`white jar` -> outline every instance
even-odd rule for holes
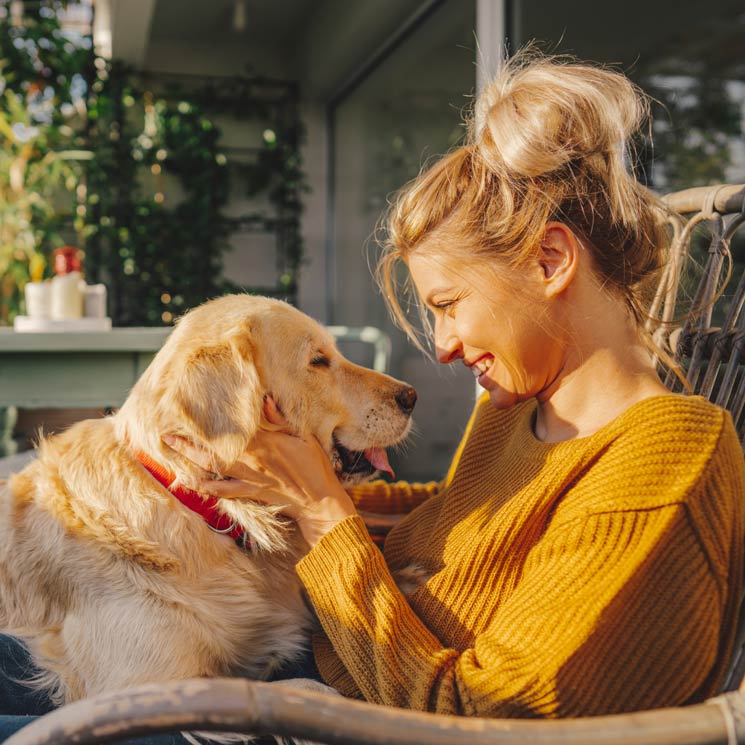
[[[89,318],[106,318],[107,295],[106,286],[103,284],[93,284],[91,285],[83,283],[82,287],[84,294],[84,317]]]
[[[26,308],[26,315],[31,318],[40,320],[49,319],[51,316],[52,292],[52,287],[50,282],[28,282],[24,288]]]
[[[83,317],[83,304],[84,296],[81,289],[82,279],[81,273],[77,271],[55,276],[51,281],[51,318],[55,320],[76,319]]]

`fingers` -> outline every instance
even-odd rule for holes
[[[296,463],[306,449],[309,443],[308,439],[283,431],[261,430],[251,441],[248,449],[241,457],[242,461],[251,463],[254,468],[283,471],[288,463]]]
[[[218,499],[239,500],[247,500],[267,505],[282,507],[284,512],[289,516],[294,516],[293,506],[289,504],[286,496],[279,492],[256,483],[251,483],[241,479],[229,480],[201,480],[198,485],[198,492]]]
[[[231,479],[221,480],[203,479],[198,484],[198,492],[218,498],[229,499],[251,499],[255,501],[264,501],[259,498],[265,490],[261,487],[257,485],[253,485],[241,479]]]
[[[273,398],[268,394],[264,396],[263,412],[266,418],[271,424],[280,427],[287,427],[288,423]]]
[[[280,482],[284,483],[295,482],[297,472],[323,472],[333,468],[321,445],[315,437],[299,437],[282,432],[260,431],[252,441],[250,448],[238,460],[229,466],[219,460],[215,454],[183,437],[167,433],[161,437],[164,444],[206,472],[218,474],[229,478],[243,480],[257,488],[268,489],[277,489]],[[210,480],[210,484],[218,483]],[[274,406],[273,401],[269,406]]]

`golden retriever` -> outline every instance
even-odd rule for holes
[[[216,507],[246,531],[251,546],[240,548],[230,536],[217,533],[198,515],[185,507],[144,468],[136,454],[143,453],[176,476],[175,486],[194,487],[206,474],[162,443],[163,434],[179,435],[207,449],[216,463],[231,464],[248,448],[257,429],[268,425],[263,414],[265,395],[270,394],[295,432],[317,436],[344,483],[352,484],[387,465],[383,449],[407,436],[416,395],[411,386],[346,361],[326,329],[286,303],[266,298],[235,295],[212,300],[185,315],[115,416],[85,421],[40,443],[37,459],[12,478],[0,493],[0,630],[24,639],[42,673],[36,684],[61,703],[140,683],[197,677],[235,675],[263,679],[304,651],[313,622],[293,566],[306,548],[296,526],[276,509],[242,500],[219,500]]]

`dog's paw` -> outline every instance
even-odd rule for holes
[[[407,597],[411,595],[420,587],[427,582],[431,576],[431,572],[416,564],[411,564],[403,568],[393,571],[392,575],[403,595]]]

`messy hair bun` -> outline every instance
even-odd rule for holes
[[[412,333],[396,300],[394,264],[415,249],[435,230],[447,230],[447,250],[459,259],[500,258],[514,264],[534,253],[550,220],[567,223],[592,253],[595,269],[605,286],[622,295],[641,330],[649,293],[665,260],[667,240],[660,226],[661,202],[629,173],[629,143],[648,116],[648,98],[620,72],[582,63],[568,57],[548,57],[526,51],[510,60],[476,100],[466,143],[452,151],[401,191],[387,216],[387,239],[377,276],[395,316]],[[468,255],[456,256],[457,251],[468,251]]]
[[[639,127],[647,113],[646,100],[626,77],[617,73],[581,64],[570,64],[557,59],[542,59],[531,62],[522,57],[508,65],[502,74],[489,84],[478,98],[471,124],[470,137],[483,160],[492,170],[520,178],[532,178],[544,176],[587,158],[609,154],[620,154],[620,148]]]

